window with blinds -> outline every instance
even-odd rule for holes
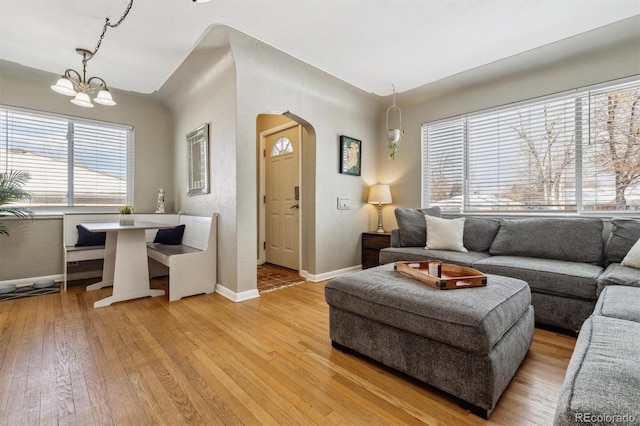
[[[0,171],[19,170],[29,171],[31,178],[24,189],[34,194],[30,206],[106,206],[132,204],[133,164],[132,127],[8,107],[0,106]]]
[[[423,125],[423,206],[437,206],[452,212],[550,211],[559,212],[640,210],[640,79],[636,79],[596,86],[449,119]]]

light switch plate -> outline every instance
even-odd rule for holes
[[[349,210],[350,208],[349,202],[349,198],[342,197],[338,197],[337,202],[337,206],[338,210]]]

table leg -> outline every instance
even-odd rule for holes
[[[117,244],[115,255],[113,282],[113,292],[111,296],[94,303],[94,307],[100,307],[107,306],[115,302],[150,296],[154,297],[164,295],[164,290],[149,289],[149,279],[145,232],[142,228],[133,230],[122,230],[117,233]]]
[[[106,237],[105,248],[105,253],[102,276],[102,281],[90,285],[86,287],[87,291],[97,290],[106,287],[113,286],[114,278],[116,251],[118,235],[118,232],[108,232]]]

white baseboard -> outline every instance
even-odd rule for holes
[[[216,284],[216,288],[215,292],[230,300],[234,302],[240,302],[253,299],[260,297],[257,289],[250,290],[238,293],[234,292],[218,283]]]
[[[52,281],[61,282],[64,278],[62,274],[54,274],[56,275],[51,275],[35,277],[24,278],[7,280],[0,281],[0,287],[12,285],[16,285],[18,287],[22,287],[31,285],[36,282],[47,281]]]
[[[350,267],[315,275],[307,273],[308,271],[301,270],[300,275],[306,279],[311,282],[318,282],[330,279],[348,273],[357,271],[362,270],[362,265],[355,265],[357,266]]]
[[[310,274],[305,270],[300,270],[299,275],[308,281],[313,282],[321,282],[351,272],[362,270],[362,265],[356,265],[356,266],[345,268],[316,275]],[[257,289],[250,290],[239,293],[234,292],[218,283],[215,292],[232,301],[237,302],[241,302],[261,297]]]

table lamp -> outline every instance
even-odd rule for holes
[[[386,232],[383,227],[382,214],[382,205],[392,203],[392,199],[389,185],[383,184],[377,184],[371,186],[369,192],[368,203],[373,204],[377,204],[378,208],[378,229],[374,232],[379,233],[384,233]]]

